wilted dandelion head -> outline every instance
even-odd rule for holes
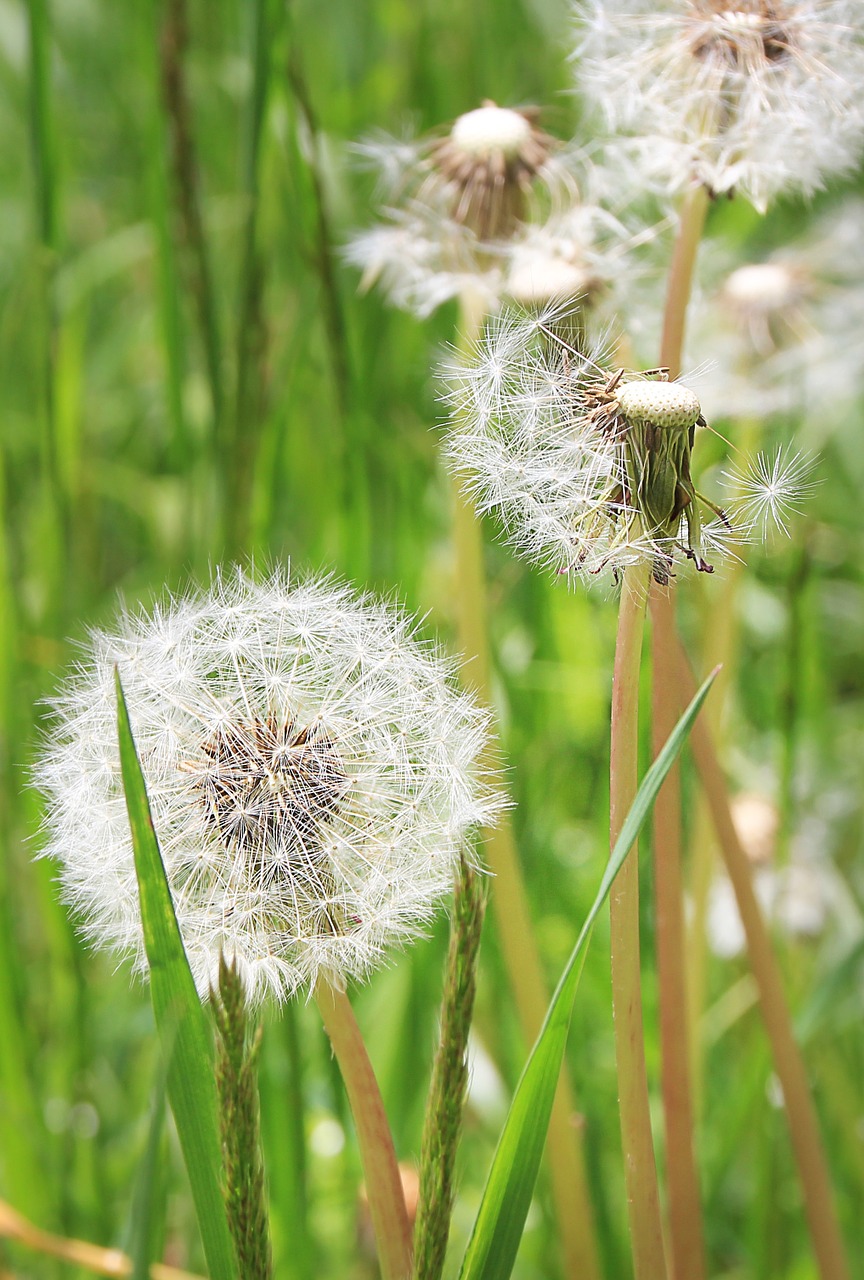
[[[699,181],[713,193],[742,191],[761,210],[783,189],[811,191],[820,186],[825,175],[850,168],[856,161],[864,136],[864,52],[860,7],[850,0],[618,0],[577,0],[580,35],[577,51],[580,83],[587,101],[598,104],[612,126],[632,133],[629,149],[646,179],[673,191]]]
[[[346,249],[346,259],[363,270],[363,287],[378,284],[394,304],[424,317],[450,298],[468,293],[481,299],[493,311],[502,296],[518,297],[527,286],[534,300],[541,288],[550,288],[543,301],[584,295],[604,281],[621,249],[633,236],[588,194],[591,169],[582,153],[558,142],[539,128],[537,108],[510,109],[488,103],[459,117],[448,132],[410,141],[382,136],[359,143],[355,150],[380,173],[381,223],[353,237]],[[603,260],[611,247],[610,263]]]
[[[488,733],[487,715],[453,685],[451,663],[415,637],[412,624],[398,611],[324,579],[290,582],[286,572],[255,581],[238,569],[203,592],[173,600],[150,613],[124,613],[114,632],[94,634],[86,657],[55,701],[56,722],[37,777],[48,799],[46,853],[58,859],[66,898],[83,913],[91,939],[134,954],[139,970],[145,966],[133,856],[120,773],[113,671],[120,672],[180,929],[199,992],[216,985],[220,952],[234,958],[252,1000],[270,992],[282,998],[324,976],[336,984],[371,971],[390,947],[417,935],[447,891],[473,828],[492,820],[501,803],[479,764]]]
[[[676,559],[690,559],[700,571],[712,571],[705,554],[724,553],[739,538],[754,532],[753,511],[739,524],[695,489],[690,469],[696,428],[705,424],[696,392],[679,381],[669,381],[665,369],[637,372],[614,367],[602,346],[584,353],[560,338],[567,316],[553,308],[536,317],[506,310],[490,322],[472,357],[447,369],[452,419],[446,446],[450,466],[463,477],[480,510],[497,514],[513,544],[530,558],[574,577],[590,578],[607,570],[616,576],[631,565],[648,562],[657,582],[667,582]],[[701,517],[705,508],[714,515],[706,526]]]

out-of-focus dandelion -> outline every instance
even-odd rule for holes
[[[776,861],[776,846],[780,823],[778,808],[764,795],[757,792],[742,792],[732,798],[731,808],[736,830],[753,869],[753,887],[765,916],[777,930],[794,940],[809,941],[821,936],[832,923],[841,925],[848,894],[836,869],[824,852],[793,847],[791,860],[780,866]],[[727,875],[720,873],[713,879],[709,895],[707,921],[708,939],[713,953],[723,959],[731,959],[743,953],[746,941],[734,891]]]
[[[193,975],[203,996],[217,980],[220,953],[233,958],[250,1000],[270,992],[281,998],[322,978],[340,989],[348,977],[367,975],[388,949],[416,935],[452,886],[454,872],[474,826],[491,823],[502,804],[478,763],[487,739],[488,715],[452,683],[452,666],[435,648],[422,644],[401,612],[325,579],[292,581],[280,570],[259,581],[237,569],[202,592],[175,599],[147,614],[124,613],[115,633],[96,633],[82,664],[54,702],[55,724],[37,776],[48,799],[46,853],[59,860],[65,896],[83,913],[91,939],[134,954],[139,971],[145,966],[134,863],[120,773],[112,670],[120,671],[180,929]]]
[[[576,53],[580,86],[586,102],[602,111],[611,128],[629,133],[625,148],[645,182],[672,193],[701,182],[713,194],[740,191],[761,211],[783,190],[814,191],[829,174],[845,171],[855,164],[864,140],[864,49],[859,5],[848,0],[576,0],[579,34]]]
[[[730,538],[752,532],[752,520],[735,527],[729,516],[695,488],[690,468],[696,427],[705,425],[697,395],[682,382],[668,380],[665,370],[633,372],[613,367],[603,346],[584,354],[570,347],[559,335],[566,313],[551,308],[535,317],[508,311],[491,320],[471,359],[447,369],[455,411],[446,451],[452,468],[464,476],[479,509],[497,513],[513,543],[532,559],[579,578],[610,570],[617,575],[630,565],[649,562],[656,581],[667,582],[676,556],[681,554],[705,572],[712,569],[703,556],[706,546],[717,548]],[[782,468],[769,476],[778,509],[781,488],[787,505],[793,500],[791,484]],[[747,494],[751,505],[760,501],[756,479]],[[705,527],[700,512],[704,506],[715,518]],[[760,510],[771,506],[766,494]]]
[[[864,360],[864,252],[860,230],[864,216],[864,203],[851,198],[814,221],[805,236],[760,261],[735,264],[725,262],[694,307],[690,349],[695,358],[711,357],[699,384],[704,405],[716,416],[754,421],[778,414],[804,421],[806,446],[812,449],[831,428],[839,413],[860,393]]]
[[[532,304],[585,296],[595,300],[623,253],[643,236],[631,234],[615,214],[600,204],[597,191],[598,173],[575,146],[562,144],[539,128],[537,108],[511,109],[488,103],[459,117],[449,132],[409,141],[381,135],[357,144],[357,151],[380,174],[381,224],[355,235],[346,248],[346,260],[361,268],[363,288],[378,284],[393,304],[423,318],[449,299],[470,294],[479,298],[487,311],[494,311],[503,296]]]

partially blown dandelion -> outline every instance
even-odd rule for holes
[[[372,969],[387,948],[415,936],[447,892],[473,826],[491,822],[501,803],[477,764],[487,737],[487,716],[451,681],[451,666],[435,649],[421,643],[401,613],[325,579],[292,582],[280,571],[259,582],[238,571],[216,579],[209,591],[174,600],[149,614],[123,614],[116,634],[95,634],[87,657],[55,702],[56,724],[37,777],[48,799],[46,852],[60,860],[65,894],[84,914],[90,938],[135,954],[138,970],[145,966],[133,856],[120,774],[113,679],[115,663],[121,674],[183,941],[201,994],[217,981],[220,952],[233,958],[252,1000],[269,991],[282,998],[322,977],[337,986]]]
[[[557,336],[562,326],[561,310],[549,310],[535,319],[507,311],[490,323],[472,362],[449,369],[454,416],[446,447],[452,468],[464,475],[480,510],[497,512],[513,542],[532,558],[575,576],[594,575],[607,568],[617,574],[629,565],[648,560],[659,583],[668,581],[675,553],[683,553],[703,571],[712,570],[702,554],[705,536],[699,507],[708,507],[722,526],[729,523],[724,513],[695,489],[689,465],[696,426],[705,424],[697,396],[680,382],[670,382],[664,369],[638,373],[612,368],[603,348],[582,355]]]
[[[598,105],[613,128],[632,132],[628,145],[642,176],[668,190],[679,190],[699,181],[715,194],[740,190],[762,211],[781,190],[814,191],[827,175],[852,168],[864,140],[864,49],[859,4],[843,0],[578,0],[575,9],[581,25],[576,53],[580,86],[588,102]]]

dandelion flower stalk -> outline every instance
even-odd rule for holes
[[[219,968],[219,990],[211,994],[211,1005],[217,1029],[216,1078],[225,1183],[224,1194],[229,1227],[234,1243],[241,1275],[247,1280],[271,1280],[273,1272],[260,1133],[260,1116],[257,1085],[257,1068],[262,1034],[260,1026],[250,1030],[243,986],[235,966],[222,956]]]
[[[653,837],[661,1054],[661,1073],[666,1151],[670,1258],[673,1275],[698,1280],[706,1275],[704,1236],[698,1172],[694,1149],[694,1117],[692,1097],[682,862],[680,767],[677,762],[671,768],[654,804]],[[692,189],[683,203],[668,281],[660,360],[673,376],[680,370],[685,324],[698,246],[707,213],[709,197],[704,185]],[[654,588],[651,599],[652,707],[652,744],[656,753],[662,746],[677,721],[675,654],[675,591],[671,583],[664,589]]]
[[[434,1064],[422,1136],[418,1211],[414,1233],[414,1280],[439,1280],[443,1271],[455,1188],[454,1169],[468,1080],[467,1046],[476,988],[476,967],[486,899],[485,890],[475,870],[463,859],[460,864],[455,893],[447,960],[439,1042]]]
[[[396,1156],[381,1094],[347,995],[322,978],[314,990],[315,999],[340,1069],[354,1120],[378,1251],[382,1280],[409,1280],[412,1270],[412,1238]]]
[[[783,1085],[791,1135],[801,1176],[810,1228],[823,1280],[847,1277],[848,1271],[831,1196],[830,1179],[802,1060],[795,1044],[778,970],[752,886],[749,867],[732,824],[725,781],[714,754],[707,724],[696,724],[693,737],[694,755],[745,927],[750,965],[759,988],[762,1014],[772,1047],[776,1069]],[[680,859],[681,835],[680,787],[677,768],[670,772],[655,805],[655,869],[666,937],[658,941],[664,1069],[664,1112],[667,1130],[671,1235],[674,1266],[686,1275],[704,1274],[704,1246],[701,1239],[701,1214],[692,1145],[693,1108],[688,1047],[686,990],[680,976],[686,972]],[[661,359],[673,369],[680,367],[682,343],[696,253],[706,213],[706,195],[694,191],[684,203],[668,286]],[[654,689],[652,710],[655,742],[675,723],[681,702],[682,672],[686,662],[675,627],[673,592],[655,592],[652,600]],[[762,485],[754,500],[763,507],[771,501],[770,486]],[[694,684],[688,668],[687,685]]]
[[[493,875],[491,893],[500,943],[526,1045],[532,1044],[541,1028],[549,1002],[512,826],[506,812],[493,828],[484,832],[486,857]],[[581,1275],[587,1280],[599,1276],[599,1263],[581,1137],[571,1121],[575,1108],[568,1079],[561,1073],[546,1143],[556,1214],[568,1274]],[[459,645],[463,653],[471,660],[464,673],[482,701],[489,707],[492,703],[486,612],[487,587],[484,568],[482,526],[470,496],[451,472]],[[481,296],[465,292],[461,297],[460,341],[465,358],[472,349],[483,326],[485,310]]]
[[[619,1114],[624,1155],[624,1169],[635,1280],[660,1280],[666,1273],[655,1156],[652,1137],[644,1047],[639,936],[638,850],[634,846],[624,863],[610,893],[612,985],[619,1098]],[[613,684],[610,762],[610,849],[614,846],[638,788],[638,697],[645,610],[650,577],[647,563],[625,570],[621,592]]]

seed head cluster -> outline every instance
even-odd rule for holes
[[[781,190],[814,191],[828,175],[852,168],[864,143],[864,49],[857,0],[577,0],[575,8],[579,26],[576,54],[579,83],[587,103],[598,106],[613,129],[631,133],[620,153],[632,157],[640,179],[668,191],[682,190],[699,181],[716,194],[740,191],[762,211]]]
[[[377,284],[395,305],[424,318],[450,298],[468,294],[479,298],[491,312],[504,296],[533,303],[593,294],[604,284],[633,237],[613,212],[602,207],[588,186],[598,182],[579,149],[562,145],[539,127],[537,108],[510,109],[488,103],[459,117],[448,132],[409,141],[380,135],[358,144],[355,150],[378,172],[382,204],[379,224],[352,237],[345,258],[363,271],[363,287]]]
[[[453,684],[451,663],[415,636],[411,623],[394,608],[353,594],[329,580],[290,582],[286,572],[256,580],[239,571],[216,579],[209,590],[176,599],[148,614],[124,613],[114,632],[93,635],[86,657],[54,702],[55,724],[37,776],[48,800],[46,853],[59,860],[63,887],[94,941],[134,954],[139,970],[145,967],[134,864],[119,765],[113,671],[119,669],[181,932],[196,983],[203,996],[217,981],[220,952],[234,958],[251,1000],[270,992],[282,998],[324,976],[337,983],[369,973],[389,948],[417,935],[451,886],[455,867],[475,827],[492,821],[502,802],[479,764],[488,735],[487,715]]]

